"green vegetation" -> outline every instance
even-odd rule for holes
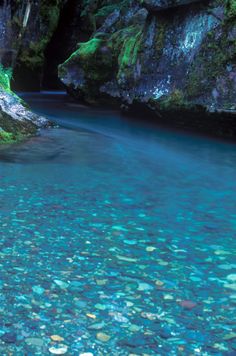
[[[112,53],[113,59],[113,63],[114,67],[117,67],[117,79],[126,76],[132,78],[134,71],[135,65],[137,62],[138,55],[142,49],[142,37],[143,39],[142,33],[141,26],[130,26],[115,32],[110,38],[108,42],[108,46]]]
[[[225,22],[220,37],[217,31],[209,32],[193,64],[188,76],[188,83],[186,87],[187,92],[189,97],[196,97],[205,93],[208,89],[212,87],[212,83],[216,81],[216,78],[221,76],[224,72],[227,65],[231,62],[233,63],[236,57],[236,39],[230,39],[228,35],[232,27],[230,22]]]
[[[4,130],[0,130],[0,144],[9,144],[15,142],[15,140],[13,134],[5,131]]]
[[[125,67],[134,66],[137,60],[137,56],[140,49],[140,45],[142,38],[142,32],[140,29],[138,32],[133,35],[133,37],[127,38],[128,39],[124,41],[121,51],[121,53],[118,59],[120,70],[123,70]]]
[[[176,110],[185,108],[189,106],[182,91],[178,89],[176,89],[170,94],[159,100],[158,103],[160,107],[161,110]]]
[[[34,41],[31,41],[28,46],[25,46],[21,51],[19,58],[20,62],[25,64],[25,66],[31,69],[36,69],[41,68],[44,62],[44,51],[54,32],[58,23],[59,18],[60,14],[60,9],[62,4],[62,0],[52,0],[48,1],[46,0],[42,0],[40,4],[40,10],[39,8],[40,16],[40,25],[44,30],[44,34],[42,33],[41,37]]]
[[[27,136],[31,136],[28,134],[24,134],[20,132],[16,132],[14,133],[3,130],[0,127],[0,145],[3,144],[8,144],[17,143],[23,141]]]
[[[236,0],[228,0],[227,7],[227,16],[231,18],[232,17],[236,17]]]
[[[102,40],[98,38],[94,38],[89,41],[84,43],[81,43],[79,48],[75,53],[76,56],[80,56],[81,58],[86,60],[90,58],[91,56],[96,55],[96,53],[100,47],[102,43]]]
[[[82,69],[86,78],[86,84],[82,83],[81,90],[86,96],[88,101],[92,101],[88,98],[94,98],[98,94],[100,85],[110,78],[112,74],[112,56],[109,49],[106,45],[106,43],[103,39],[99,38],[93,38],[89,41],[84,43],[80,43],[78,48],[62,66],[59,66],[59,71],[61,76],[63,76],[64,69],[66,71],[67,64],[70,65],[74,63],[79,65]]]
[[[10,91],[10,82],[12,75],[12,70],[11,68],[5,69],[0,63],[0,88],[2,88],[7,91]]]
[[[43,65],[44,59],[44,50],[48,41],[45,39],[43,39],[37,42],[32,42],[30,43],[28,48],[26,48],[21,51],[20,60],[22,62],[28,67],[32,69],[38,68],[39,67]]]

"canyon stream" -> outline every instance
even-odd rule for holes
[[[0,211],[1,217],[0,236],[0,311],[0,355],[45,355],[56,354],[79,355],[233,355],[236,351],[235,311],[236,299],[236,147],[235,143],[164,128],[146,120],[124,117],[114,110],[93,109],[67,100],[64,93],[24,93],[23,98],[36,112],[46,116],[59,126],[41,131],[40,135],[17,145],[0,147]]]

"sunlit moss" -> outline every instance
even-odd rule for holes
[[[77,55],[78,55],[85,59],[95,54],[98,49],[100,48],[102,41],[102,40],[98,38],[94,38],[89,41],[84,43],[81,43],[79,48],[77,51]]]
[[[7,144],[15,142],[15,140],[13,134],[5,131],[4,130],[0,130],[0,144]]]
[[[122,69],[126,66],[131,66],[135,64],[137,59],[138,52],[140,47],[140,43],[142,35],[142,31],[138,31],[135,35],[127,39],[127,41],[125,41],[122,48],[121,53],[118,60],[119,60],[120,69]]]
[[[12,76],[12,72],[11,68],[5,69],[0,63],[0,87],[1,87],[5,90],[10,91],[10,81]]]

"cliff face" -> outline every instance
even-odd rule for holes
[[[129,1],[101,1],[96,3],[92,1],[87,1],[84,10],[93,25],[93,32],[89,41],[85,43],[80,43],[77,49],[66,62],[59,67],[59,76],[70,92],[76,97],[83,98],[89,102],[100,101],[108,97],[117,99],[126,107],[131,107],[135,104],[141,104],[153,110],[159,115],[177,110],[186,112],[205,111],[212,112],[219,111],[230,112],[236,109],[236,2],[232,0],[228,1],[214,0],[208,1],[192,0],[131,0]]]
[[[24,66],[34,63],[34,69],[37,73],[43,65],[43,50],[49,40],[55,26],[56,25],[51,18],[50,10],[44,1],[32,3],[28,1],[11,1],[5,0],[0,2],[0,143],[16,141],[27,135],[36,133],[38,127],[47,125],[47,120],[38,116],[33,114],[15,94],[11,91],[10,84],[13,69],[24,59]],[[28,81],[25,77],[21,80]],[[54,7],[59,7],[55,3]],[[42,27],[38,25],[42,22]],[[47,32],[47,37],[44,36]]]

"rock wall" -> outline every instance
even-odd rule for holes
[[[155,111],[159,117],[170,117],[171,113],[184,112],[190,114],[220,112],[229,115],[234,113],[236,109],[236,4],[235,0],[224,1],[220,0],[203,1],[179,0],[131,0],[129,1],[98,1],[95,6],[93,1],[86,1],[85,11],[89,22],[93,23],[90,40],[84,43],[80,43],[77,50],[72,54],[68,60],[59,67],[59,76],[68,89],[75,97],[82,98],[88,102],[98,102],[114,99],[119,101],[126,109],[141,105]]]
[[[40,37],[41,41],[45,33],[48,28],[49,34],[54,30],[50,19],[45,26],[38,29],[37,15],[40,19],[43,15],[39,15],[39,7],[43,8],[44,1],[39,2],[21,1],[12,1],[4,0],[0,2],[0,143],[5,143],[17,141],[28,135],[35,134],[38,128],[49,124],[47,120],[32,113],[25,105],[11,90],[10,82],[11,82],[13,68],[18,64],[29,50],[29,59],[38,65],[42,66],[42,63],[38,61],[37,56],[38,52],[30,52],[34,42],[30,42],[35,38],[35,44]],[[43,55],[42,49],[45,44],[42,44],[39,56]]]
[[[13,87],[16,90],[40,90],[43,72],[44,60],[44,53],[47,46],[50,41],[57,26],[61,12],[67,0],[42,0],[28,1],[20,1],[19,4],[13,11],[12,21],[15,32],[20,34],[16,62],[14,66]],[[30,2],[30,10],[26,27],[22,27],[27,10],[27,6]]]

